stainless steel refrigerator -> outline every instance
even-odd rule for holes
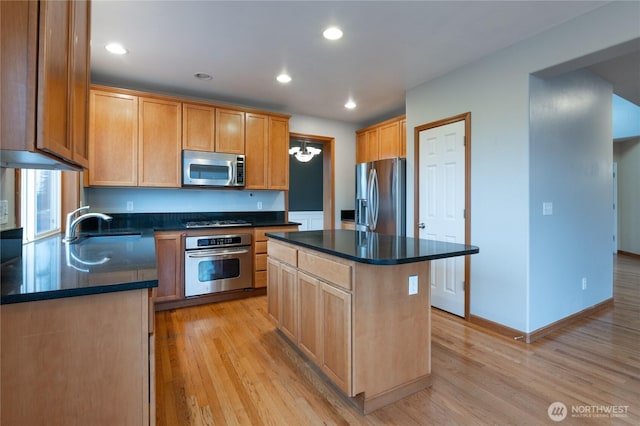
[[[406,236],[406,160],[401,158],[395,158],[366,163],[356,164],[356,202],[355,213],[356,231],[367,231],[385,234]]]

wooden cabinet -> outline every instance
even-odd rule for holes
[[[183,232],[173,231],[155,232],[155,245],[157,264],[157,269],[158,287],[156,293],[155,301],[159,303],[169,301],[182,299],[183,295],[183,259],[184,253],[182,245]]]
[[[267,283],[267,242],[268,238],[264,235],[268,232],[293,232],[298,231],[298,225],[287,225],[289,226],[261,227],[253,228],[254,269],[253,286],[256,288],[266,287]]]
[[[299,271],[297,276],[298,282],[298,319],[299,329],[297,343],[301,351],[316,365],[322,365],[322,351],[323,347],[322,343],[321,328],[322,321],[321,314],[321,282],[316,278],[303,272]]]
[[[183,121],[182,128],[182,148],[186,150],[207,151],[212,153],[215,149],[215,125],[216,111],[214,107],[196,104],[182,103],[182,117]]]
[[[269,154],[268,165],[268,189],[277,190],[289,190],[289,118],[269,117],[269,145],[268,150]]]
[[[236,110],[217,108],[216,113],[215,140],[215,151],[224,153],[245,154],[245,112]]]
[[[406,140],[405,117],[401,116],[360,130],[356,132],[356,163],[376,161],[382,159],[401,157],[406,157]]]
[[[352,396],[352,322],[351,279],[352,267],[348,261],[343,261],[331,256],[320,256],[293,246],[270,240],[269,245],[268,270],[268,307],[271,318],[282,332],[347,395]]]
[[[103,86],[92,86],[90,93],[89,118],[90,170],[85,181],[89,186],[122,186],[181,187],[181,153],[182,149],[210,152],[245,154],[245,189],[289,190],[289,117],[281,114],[226,108],[203,102],[187,101],[183,99]]]
[[[2,23],[1,27],[2,85],[1,110],[3,125],[0,130],[2,136],[3,162],[14,163],[16,167],[40,164],[54,165],[58,168],[79,169],[87,165],[86,121],[89,57],[88,41],[89,37],[90,3],[82,1],[31,1],[27,2],[0,2]]]
[[[161,99],[140,97],[138,108],[139,113],[138,158],[138,186],[155,187],[181,187],[181,127],[182,121],[181,103]]]
[[[263,114],[247,113],[246,118],[246,189],[256,189],[289,190],[289,135],[288,118]]]
[[[92,186],[135,186],[158,187],[179,187],[181,183],[181,103],[161,99],[141,97],[114,91],[92,89],[90,93],[89,133],[90,153],[88,184]]]
[[[8,425],[72,424],[94,425],[155,425],[154,402],[155,374],[152,356],[154,352],[153,317],[150,313],[150,289],[144,288],[134,290],[2,305],[1,330],[1,375],[0,390],[2,423]]]
[[[297,308],[298,301],[297,296],[297,272],[295,267],[281,262],[279,279],[280,283],[280,290],[279,295],[280,301],[279,306],[281,310],[279,317],[279,327],[282,332],[293,341],[297,340],[298,329]]]
[[[245,189],[267,189],[269,180],[268,176],[270,172],[268,147],[269,141],[269,118],[266,114],[246,113],[246,138],[245,145],[246,151],[245,158],[246,176]]]
[[[89,140],[90,146],[89,167],[87,183],[92,186],[137,186],[138,182],[138,97],[109,91],[91,90],[90,94],[89,123]]]
[[[356,162],[359,163],[375,161],[379,158],[378,129],[374,128],[357,134],[356,157]]]
[[[351,294],[328,283],[321,282],[321,295],[320,320],[322,325],[321,344],[323,348],[323,354],[321,366],[322,371],[342,390],[349,395],[352,395],[351,382],[352,361],[351,356]]]

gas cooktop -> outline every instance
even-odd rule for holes
[[[202,221],[190,221],[185,223],[186,228],[194,228],[225,227],[248,226],[252,225],[248,222],[243,220],[206,220]]]

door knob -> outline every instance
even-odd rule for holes
[[[418,225],[418,228],[421,229],[425,229],[426,227],[424,223],[422,222],[421,221]]]

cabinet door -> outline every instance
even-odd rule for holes
[[[356,157],[356,162],[358,163],[375,161],[379,159],[378,128],[374,128],[357,134]]]
[[[321,285],[319,280],[299,271],[297,279],[298,283],[298,337],[297,342],[298,346],[309,358],[315,365],[322,365],[321,325],[320,312]]]
[[[297,273],[296,269],[286,264],[281,264],[281,307],[281,314],[279,324],[280,329],[292,342],[296,342],[297,338]]]
[[[90,2],[81,0],[72,1],[71,13],[70,64],[70,103],[69,107],[70,113],[70,143],[73,148],[72,161],[88,168],[89,163],[87,130],[89,74],[89,42]]]
[[[268,188],[275,190],[289,190],[289,127],[287,118],[273,117],[269,117],[269,141],[268,148],[269,152],[268,159]]]
[[[268,181],[267,175],[269,167],[267,162],[268,158],[268,150],[267,152],[269,129],[269,117],[263,114],[247,113],[246,118],[245,152],[246,152],[245,164],[246,176],[245,189],[267,189]]]
[[[152,187],[180,187],[181,179],[180,167],[181,147],[181,103],[151,98],[139,98],[139,125],[138,148],[139,155],[138,170],[138,185]]]
[[[405,158],[406,158],[406,119],[402,119],[400,125],[400,157]]]
[[[384,125],[379,128],[379,159],[383,159],[394,158],[400,156],[400,126],[398,120]]]
[[[268,312],[269,316],[276,325],[280,322],[281,314],[281,263],[271,257],[267,257],[267,294]]]
[[[110,92],[91,90],[90,95],[89,122],[89,185],[102,186],[137,186],[137,163],[138,153],[137,149],[138,131],[138,97]]]
[[[219,107],[216,111],[216,125],[215,152],[241,154],[245,154],[245,113],[241,111],[221,109]]]
[[[155,299],[156,302],[161,302],[180,299],[182,294],[183,282],[182,262],[183,252],[181,248],[181,232],[160,232],[155,234],[155,243],[157,267],[158,286]]]
[[[188,150],[204,151],[213,152],[215,149],[215,108],[202,105],[183,103],[182,148]]]
[[[352,362],[351,327],[351,294],[336,288],[321,281],[321,321],[323,325],[321,344],[323,348],[323,354],[321,366],[322,371],[341,389],[349,396],[352,396],[351,381]]]
[[[66,159],[72,159],[72,147],[68,132],[69,56],[69,45],[70,1],[45,1],[40,3],[40,20],[39,24],[40,32],[39,41],[37,117],[37,147]]]

